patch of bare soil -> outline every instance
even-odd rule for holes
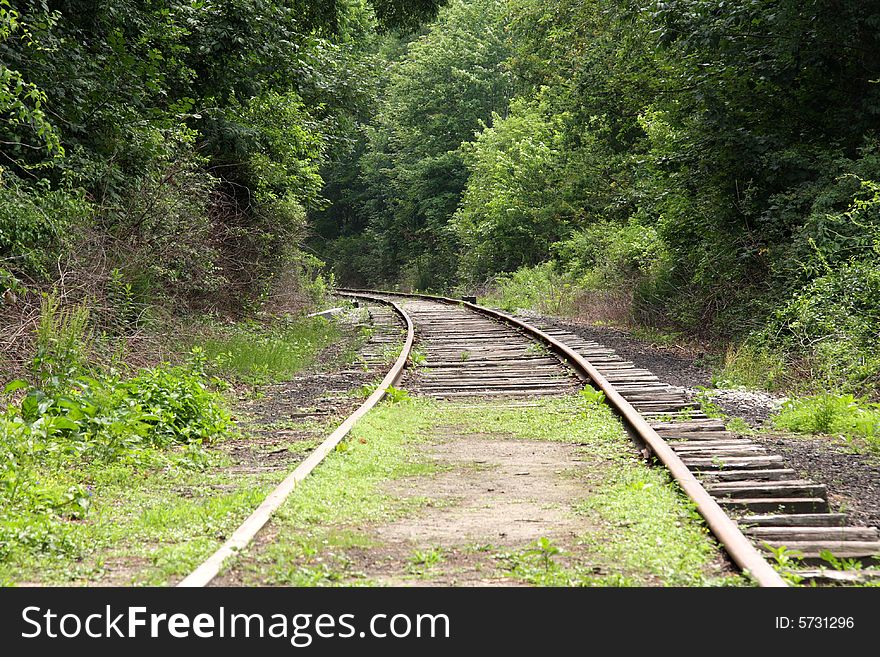
[[[386,491],[399,498],[430,499],[430,503],[415,513],[387,524],[360,529],[368,535],[375,547],[353,550],[347,553],[360,575],[382,584],[453,585],[508,585],[513,583],[498,572],[490,554],[495,548],[514,551],[527,549],[544,536],[571,556],[583,551],[577,539],[592,529],[588,519],[572,512],[571,503],[590,494],[590,480],[600,474],[600,464],[590,462],[577,446],[560,443],[511,440],[496,436],[462,436],[440,433],[424,453],[442,468],[439,474],[407,478],[387,483]],[[421,568],[418,555],[433,552],[442,553],[442,561],[434,567]]]

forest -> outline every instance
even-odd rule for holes
[[[342,282],[372,286],[388,283],[419,289],[475,291],[514,307],[536,307],[552,314],[584,314],[594,320],[668,328],[729,342],[726,375],[740,383],[781,388],[808,379],[817,387],[875,390],[878,381],[880,199],[878,146],[880,5],[865,2],[705,1],[662,2],[515,1],[450,3],[430,28],[393,60],[381,89],[375,117],[365,129],[356,156],[336,165],[324,194],[332,204],[315,215],[312,243]]]
[[[88,479],[63,470],[74,462],[200,467],[202,445],[232,431],[233,419],[221,396],[231,380],[264,381],[285,376],[335,339],[334,328],[304,315],[327,306],[333,286],[475,295],[487,306],[567,317],[707,350],[717,386],[745,386],[808,398],[812,431],[880,435],[880,16],[880,2],[856,0],[259,0],[0,0],[0,310],[4,403],[0,449],[0,498],[21,514],[0,525],[0,558],[35,547],[67,550],[57,519],[89,512]]]
[[[562,1],[382,2],[89,1],[49,2],[1,2],[3,138],[0,248],[6,320],[34,319],[28,291],[55,289],[67,305],[87,296],[94,303],[93,322],[112,335],[136,332],[165,314],[220,311],[237,315],[268,303],[305,306],[331,274],[339,284],[493,294],[504,303],[565,313],[587,312],[595,320],[665,327],[733,342],[729,371],[759,372],[764,385],[783,385],[793,371],[821,385],[865,391],[878,384],[880,156],[878,148],[880,6],[865,2]]]

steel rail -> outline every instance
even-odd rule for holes
[[[365,294],[344,294],[343,296],[366,299],[391,306],[405,322],[407,335],[400,354],[377,388],[358,409],[350,415],[303,461],[281,482],[217,550],[175,586],[180,587],[205,587],[218,575],[227,559],[245,548],[266,524],[272,515],[286,500],[296,488],[347,435],[359,420],[381,401],[389,388],[399,381],[411,352],[414,339],[414,326],[409,316],[393,301]]]
[[[789,587],[787,583],[773,568],[716,501],[710,495],[677,454],[637,411],[591,363],[571,348],[537,328],[505,313],[469,302],[443,296],[338,288],[339,293],[349,294],[368,293],[374,295],[393,296],[425,299],[447,304],[460,305],[518,328],[548,345],[551,349],[588,378],[605,394],[606,401],[614,408],[628,426],[665,466],[685,493],[694,503],[713,534],[735,563],[761,587]]]

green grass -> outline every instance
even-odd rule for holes
[[[758,347],[748,344],[737,345],[727,348],[720,372],[713,375],[713,386],[721,388],[742,387],[771,391],[777,391],[784,388],[790,383],[787,379],[787,371],[784,357],[781,353],[777,353],[762,347]]]
[[[576,550],[556,552],[552,542],[488,555],[495,570],[513,579],[537,585],[617,586],[651,584],[678,585],[744,584],[740,577],[720,575],[718,548],[702,524],[692,504],[680,493],[663,470],[652,468],[639,459],[617,419],[606,406],[579,397],[541,401],[537,407],[503,407],[491,403],[461,404],[413,398],[397,403],[385,403],[355,427],[351,437],[311,475],[281,509],[272,524],[273,541],[238,558],[231,566],[248,583],[310,585],[374,585],[356,566],[355,552],[375,547],[370,528],[415,513],[427,503],[435,505],[444,501],[394,497],[387,493],[386,483],[402,478],[432,476],[440,466],[424,460],[422,445],[452,431],[460,435],[477,434],[481,437],[564,442],[578,445],[591,467],[562,474],[584,478],[583,498],[571,500],[569,512],[587,517],[595,530],[579,537]],[[417,546],[400,567],[402,576],[429,578],[443,574],[445,550],[435,546]]]
[[[754,429],[744,420],[740,418],[734,417],[726,421],[726,430],[739,435],[754,435],[760,433]]]
[[[596,531],[579,538],[594,561],[588,568],[582,565],[563,566],[557,563],[548,568],[540,568],[533,552],[505,556],[512,575],[534,584],[548,585],[585,586],[661,583],[668,585],[742,584],[741,578],[720,576],[712,572],[711,562],[718,556],[718,549],[692,504],[673,483],[665,470],[653,468],[636,458],[620,423],[607,407],[582,396],[575,398],[545,401],[537,408],[486,409],[485,413],[475,413],[464,407],[447,414],[444,420],[476,433],[495,433],[521,439],[558,441],[579,444],[588,456],[602,466],[602,473],[591,480],[591,493],[573,504],[573,511],[588,516],[597,527]],[[596,575],[597,566],[604,573]]]
[[[236,472],[221,451],[207,448],[210,443],[235,435],[224,401],[212,388],[205,371],[262,381],[286,378],[313,361],[317,353],[340,334],[337,328],[324,319],[279,322],[269,327],[246,325],[209,327],[210,338],[194,349],[188,366],[150,368],[127,379],[97,373],[91,378],[65,378],[78,362],[61,352],[44,349],[42,364],[51,371],[44,390],[31,389],[23,382],[13,382],[10,394],[26,394],[20,402],[10,403],[0,425],[0,574],[0,583],[30,582],[57,583],[107,580],[118,584],[162,584],[186,572],[216,549],[228,533],[256,507],[285,472]],[[300,453],[311,445],[294,445],[290,451]]]
[[[855,450],[880,453],[880,404],[864,402],[850,395],[840,395],[829,393],[794,399],[785,403],[782,408],[771,420],[776,428],[804,434],[830,434],[842,436]]]
[[[608,472],[599,490],[576,506],[577,511],[598,520],[599,530],[581,539],[595,556],[608,567],[613,566],[628,573],[640,573],[643,577],[656,578],[665,585],[682,586],[700,586],[741,583],[738,577],[706,576],[706,566],[717,554],[717,548],[709,537],[693,504],[672,485],[666,472],[658,468],[636,467],[632,464],[621,463]]]
[[[525,353],[531,355],[545,356],[550,354],[549,349],[544,345],[537,342],[533,342],[526,348]]]
[[[249,381],[264,382],[279,381],[287,379],[314,362],[317,354],[324,348],[339,338],[340,332],[334,323],[326,319],[317,317],[292,320],[280,320],[270,325],[243,323],[231,325],[214,324],[206,332],[188,339],[188,346],[198,346],[203,350],[209,362],[213,364],[221,375]]]
[[[645,325],[634,325],[631,332],[633,337],[653,345],[666,346],[673,346],[681,343],[685,336],[682,332]]]
[[[410,557],[407,572],[412,575],[423,577],[429,576],[434,570],[438,566],[444,561],[444,550],[440,547],[434,547],[423,550],[416,549]]]
[[[709,418],[724,419],[726,415],[721,407],[712,400],[712,390],[701,386],[695,387],[698,391],[694,399],[699,403],[701,411]],[[682,419],[687,419],[687,413],[684,412]]]
[[[531,547],[516,551],[498,551],[491,556],[506,577],[536,586],[569,587],[633,586],[638,585],[634,579],[618,573],[604,575],[597,573],[596,567],[580,565],[566,566],[561,560],[566,557],[565,551],[557,547],[547,537],[543,537]]]
[[[427,475],[438,471],[438,467],[414,456],[407,446],[422,442],[421,434],[431,426],[431,414],[420,412],[427,409],[424,403],[407,399],[397,403],[385,402],[363,419],[346,439],[295,492],[276,514],[273,525],[277,532],[275,540],[265,548],[236,563],[248,581],[270,584],[333,585],[358,574],[349,571],[343,551],[354,544],[361,545],[369,542],[358,534],[339,530],[349,525],[377,522],[400,516],[421,505],[427,500],[398,498],[382,491],[382,483],[403,477]]]
[[[46,584],[59,584],[84,581],[99,582],[109,576],[114,583],[160,585],[185,574],[217,548],[225,537],[259,504],[274,484],[284,476],[283,472],[254,474],[229,472],[225,457],[213,452],[204,471],[174,466],[145,472],[137,466],[122,464],[86,468],[82,475],[94,492],[93,505],[85,520],[65,524],[64,534],[68,549],[63,551],[15,551],[0,564],[0,580],[8,583],[37,581]]]

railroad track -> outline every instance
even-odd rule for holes
[[[284,480],[216,553],[178,585],[205,586],[218,574],[225,560],[247,545],[304,477],[345,437],[353,426],[402,378],[408,360],[418,365],[405,382],[410,393],[445,399],[488,397],[516,400],[570,394],[588,383],[603,391],[609,404],[619,413],[629,433],[669,470],[733,560],[761,586],[786,586],[786,582],[770,565],[763,555],[783,547],[803,555],[803,566],[792,573],[805,580],[823,582],[857,582],[870,575],[860,569],[832,570],[810,567],[830,551],[836,558],[871,564],[880,552],[880,534],[875,528],[848,526],[844,514],[831,513],[823,485],[800,478],[779,456],[767,453],[760,445],[727,431],[721,421],[709,418],[680,390],[662,382],[649,371],[638,368],[599,343],[587,341],[563,329],[532,323],[463,301],[441,297],[340,289],[339,295],[384,305],[406,324],[406,336],[400,355],[372,396]],[[377,359],[383,347],[380,339],[373,355]],[[383,322],[393,321],[386,312]]]

